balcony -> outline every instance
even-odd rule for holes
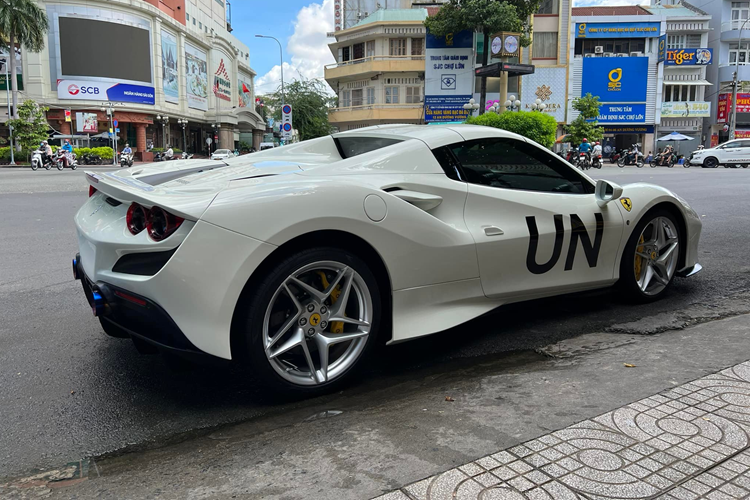
[[[728,42],[737,41],[740,37],[740,31],[742,31],[741,35],[743,40],[750,39],[750,21],[745,23],[746,20],[733,20],[721,23],[721,29],[720,40],[723,42]],[[744,29],[740,30],[744,22]]]
[[[423,103],[415,103],[413,104],[375,104],[334,108],[330,108],[328,112],[329,123],[334,124],[340,124],[346,122],[370,122],[374,124],[384,122],[420,122],[423,118]]]
[[[363,78],[373,76],[380,73],[403,72],[425,72],[425,55],[399,56],[385,56],[372,56],[329,65],[325,67],[325,78],[327,81],[340,79],[350,77]]]
[[[731,81],[735,70],[735,63],[730,64],[721,64],[719,67],[719,77],[718,82],[727,82]],[[738,70],[738,81],[750,81],[750,64],[740,62]],[[717,90],[719,88],[713,87]],[[749,22],[747,26],[750,26]]]

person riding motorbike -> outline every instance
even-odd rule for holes
[[[671,161],[674,154],[674,150],[672,146],[668,145],[664,150],[661,162],[662,165],[669,165]]]
[[[121,150],[121,154],[132,154],[132,147],[131,149],[128,143],[126,143],[126,144],[122,151]]]
[[[72,145],[70,143],[66,138],[64,145],[62,147],[63,154],[61,158],[63,163],[63,166],[67,168],[70,164],[71,160],[71,156],[73,151]]]
[[[40,150],[42,154],[43,163],[47,163],[48,161],[52,161],[52,156],[53,154],[51,146],[47,143],[49,142],[45,140],[44,142],[43,140],[40,146]]]
[[[596,141],[592,149],[591,154],[592,164],[601,165],[602,152],[602,148],[599,142],[597,141]]]
[[[167,149],[164,153],[164,155],[167,160],[171,160],[173,158],[174,154],[172,147],[168,145],[167,148]]]
[[[590,143],[588,143],[587,138],[583,138],[581,144],[578,149],[579,153],[585,153],[586,162],[590,165],[591,161],[591,151],[592,147]]]
[[[638,149],[638,144],[633,144],[631,149],[628,152],[626,156],[626,163],[636,163],[638,156],[640,153]]]

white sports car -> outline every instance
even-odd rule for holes
[[[380,341],[396,343],[448,329],[507,303],[617,285],[640,302],[653,300],[665,294],[675,276],[687,276],[701,270],[696,257],[702,222],[685,201],[662,187],[640,183],[621,186],[601,180],[596,182],[554,154],[520,135],[473,125],[439,126],[384,125],[346,132],[223,161],[185,160],[104,173],[87,173],[91,195],[75,217],[80,251],[73,262],[74,277],[81,280],[89,303],[108,335],[132,338],[138,348],[147,346],[245,361],[272,387],[311,392],[326,390],[349,376]]]

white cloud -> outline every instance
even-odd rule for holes
[[[325,34],[333,30],[333,0],[323,0],[322,3],[313,3],[303,8],[298,12],[294,25],[294,32],[286,43],[285,59],[290,58],[290,62],[284,61],[283,66],[285,83],[302,78],[309,79],[323,77],[325,65],[336,62],[328,47],[329,40]],[[275,91],[280,84],[280,66],[276,65],[264,75],[256,79],[255,84],[258,93],[261,94]]]

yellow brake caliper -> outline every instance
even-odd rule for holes
[[[333,333],[343,333],[344,329],[344,322],[330,322],[330,331]],[[342,292],[341,285],[337,285],[336,289],[332,291],[331,296],[331,305],[335,304],[339,297]],[[328,289],[330,285],[324,272],[322,271],[317,271],[321,279],[324,289]]]
[[[634,264],[634,268],[636,281],[639,281],[642,269],[642,263],[644,258],[636,254]],[[642,253],[644,249],[642,245],[636,248],[636,253]],[[644,238],[642,234],[638,243],[644,243]]]

